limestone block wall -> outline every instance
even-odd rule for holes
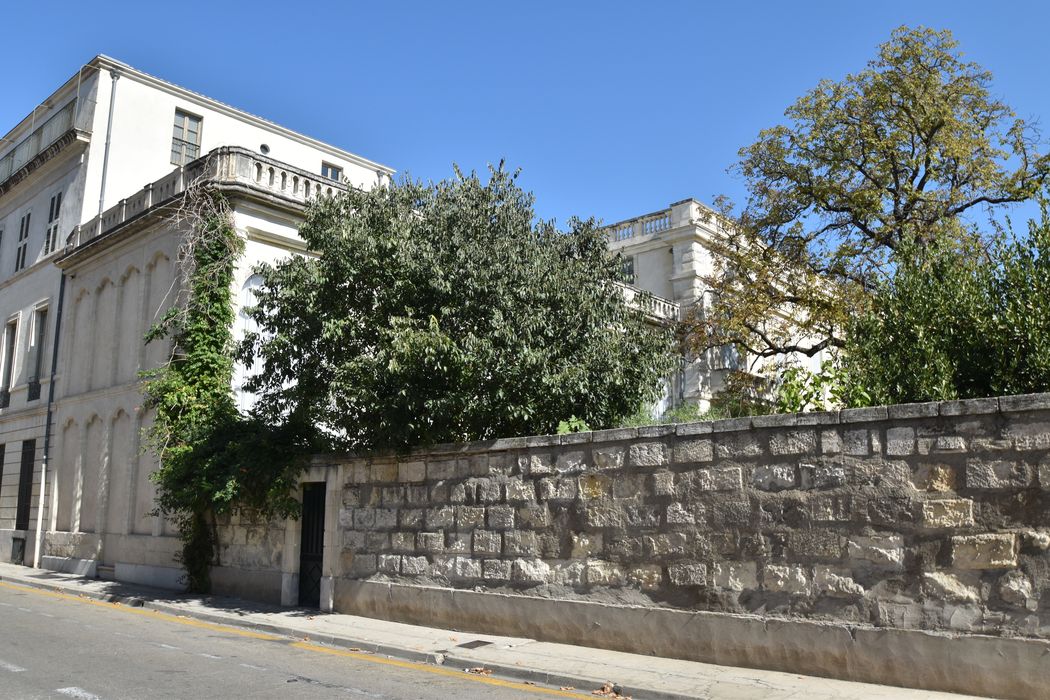
[[[888,627],[1050,638],[1050,394],[749,418],[443,446],[401,457],[318,457],[342,476],[342,504],[337,503],[341,555],[333,567],[338,608],[340,582],[364,579],[558,598],[839,621]]]

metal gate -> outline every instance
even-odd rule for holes
[[[320,604],[320,588],[322,575],[325,505],[325,491],[326,487],[324,482],[303,483],[299,580],[299,606],[318,608]]]

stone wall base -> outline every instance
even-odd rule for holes
[[[407,623],[428,625],[696,661],[922,689],[1022,699],[1042,697],[1050,685],[1049,641],[954,634],[704,612],[688,612],[663,608],[636,607],[391,583],[336,579],[334,594],[334,611]]]
[[[41,568],[63,573],[74,574],[88,578],[96,578],[97,572],[97,561],[93,559],[84,559],[69,557],[62,557],[45,555],[41,557]]]

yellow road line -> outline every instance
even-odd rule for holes
[[[433,674],[526,692],[570,698],[592,698],[590,695],[499,679],[436,666],[323,646],[307,642],[292,642],[290,646],[304,650]],[[79,595],[68,594],[0,581],[0,587],[57,599],[72,601],[174,623],[265,641],[285,641],[285,637],[252,631],[228,625],[210,623],[142,608],[134,608],[122,604],[96,600]]]
[[[119,610],[123,612],[169,622],[173,622],[194,627],[227,633],[248,638],[271,641],[282,640],[279,636],[253,631],[231,626],[206,622],[147,609],[131,607],[122,604],[96,600],[80,596],[39,589],[0,581],[0,586],[24,592],[30,592],[49,597],[83,603],[99,607]]]
[[[521,682],[511,681],[425,664],[384,657],[374,656],[366,653],[349,651],[303,642],[295,642],[290,646],[310,651],[345,657],[450,677],[477,682],[500,687],[516,689],[529,692],[572,698],[592,698],[593,696],[574,692],[530,685]]]

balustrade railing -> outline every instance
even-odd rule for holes
[[[671,208],[659,212],[616,223],[606,227],[610,241],[617,242],[628,240],[632,238],[659,234],[671,228]]]
[[[68,103],[58,110],[19,143],[0,160],[0,182],[4,181],[73,128],[77,106],[77,100]]]
[[[681,320],[681,307],[677,302],[646,292],[639,288],[622,282],[617,283],[627,303],[632,308],[637,309],[662,322],[676,322]]]
[[[140,215],[148,210],[172,200],[196,184],[239,185],[281,197],[303,205],[320,196],[329,196],[346,189],[343,184],[240,148],[223,146],[157,180],[90,220],[76,227],[67,240],[67,245],[78,246]]]

